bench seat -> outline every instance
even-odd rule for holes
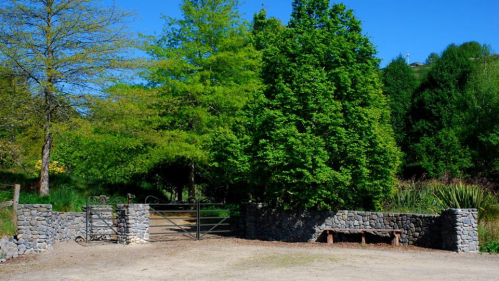
[[[395,246],[399,246],[399,243],[400,235],[402,231],[401,229],[356,229],[336,228],[326,228],[322,230],[327,232],[327,243],[332,245],[333,241],[333,233],[336,232],[352,233],[352,232],[356,233],[360,233],[362,236],[361,244],[364,245],[366,244],[365,235],[366,232],[385,232],[390,233],[392,237],[391,244]]]

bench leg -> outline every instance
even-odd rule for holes
[[[399,246],[399,242],[400,234],[398,233],[394,233],[391,243],[394,246]]]
[[[327,244],[333,244],[333,236],[332,231],[327,231]]]
[[[362,237],[361,244],[364,245],[366,244],[365,233],[363,230],[361,233]]]

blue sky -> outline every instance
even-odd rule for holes
[[[432,52],[440,53],[448,45],[452,43],[460,44],[469,41],[476,41],[482,44],[489,44],[495,52],[499,52],[499,1],[495,0],[379,0],[347,0],[342,2],[349,8],[353,9],[356,16],[362,23],[363,31],[377,47],[378,57],[382,59],[381,66],[385,66],[395,57],[401,54],[405,57],[406,52],[410,52],[410,62],[424,62],[427,56]],[[135,10],[138,14],[137,20],[132,23],[132,30],[146,34],[160,34],[164,22],[161,18],[161,14],[177,18],[181,17],[180,8],[181,0],[115,0],[116,6],[130,10]],[[240,11],[244,18],[251,21],[253,14],[263,7],[267,8],[267,15],[276,17],[287,23],[290,17],[292,0],[248,0],[241,5]]]

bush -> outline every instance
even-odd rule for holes
[[[392,198],[385,203],[385,210],[392,212],[410,213],[433,214],[440,213],[441,209],[437,204],[436,198],[434,197],[432,185],[427,182],[403,182],[399,181],[396,191]]]
[[[493,206],[497,201],[497,200],[490,192],[478,185],[467,185],[460,182],[457,184],[445,185],[438,183],[435,184],[433,188],[435,197],[439,205],[443,209],[454,208],[458,209],[467,208],[475,208],[479,210],[479,221],[490,214],[487,213],[492,212]]]
[[[482,252],[497,253],[499,254],[499,241],[491,241],[480,247],[480,251]]]

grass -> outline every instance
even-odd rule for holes
[[[50,195],[46,196],[40,196],[35,193],[30,193],[22,192],[20,195],[20,204],[52,204],[53,208],[53,211],[70,212],[81,212],[84,205],[86,205],[86,200],[87,196],[72,186],[67,185],[63,185],[52,189],[51,188]]]
[[[3,207],[5,208],[0,208],[0,237],[14,235],[16,232],[17,226],[16,228],[15,219],[15,213],[12,207]]]

